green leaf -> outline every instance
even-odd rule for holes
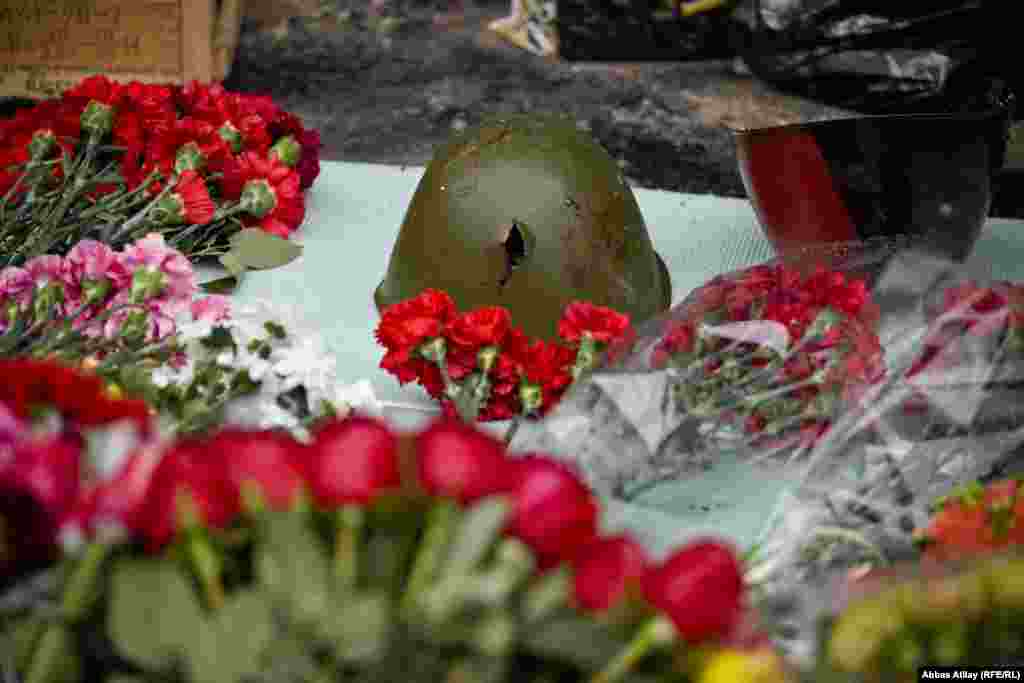
[[[442,576],[459,576],[468,574],[480,564],[499,538],[506,524],[510,511],[509,503],[503,497],[492,497],[479,502],[467,510],[454,536],[445,565],[442,571]]]
[[[221,264],[231,275],[240,280],[246,271],[246,267],[236,251],[232,250],[221,255],[218,260]]]
[[[626,638],[620,637],[607,626],[567,611],[541,624],[537,624],[522,632],[524,640],[523,645],[529,653],[542,658],[548,658],[570,663],[589,671],[600,671],[628,642]]]
[[[301,255],[303,249],[300,245],[257,228],[248,228],[240,231],[231,237],[232,252],[245,267],[256,270],[276,268],[287,264],[293,261]]]
[[[5,641],[5,647],[9,644],[15,665],[18,670],[23,670],[28,666],[30,656],[45,629],[46,624],[37,619],[29,617],[18,620],[8,626],[5,633],[0,635]]]
[[[325,550],[300,513],[275,514],[264,517],[256,564],[259,580],[273,599],[283,603],[292,621],[303,624],[319,621],[328,610],[330,590],[330,567]]]
[[[263,654],[274,640],[274,624],[271,603],[264,593],[256,591],[244,591],[235,595],[220,609],[203,622],[200,627],[192,630],[187,652],[187,659],[191,676],[191,683],[236,683],[246,677],[258,675],[263,668]]]
[[[51,624],[45,631],[39,641],[35,645],[31,663],[24,677],[25,683],[76,683],[82,680],[82,668],[74,633],[67,626]]]
[[[200,288],[205,292],[212,294],[231,294],[238,286],[241,279],[232,275],[205,282],[200,284]]]
[[[115,563],[111,573],[108,624],[109,635],[123,656],[143,667],[153,670],[163,669],[175,658],[183,654],[202,625],[203,615],[198,599],[188,579],[177,566],[165,560],[145,559],[123,559]]]
[[[354,596],[336,597],[317,629],[317,634],[331,644],[338,660],[350,662],[367,662],[379,659],[387,649],[393,618],[393,604],[385,592],[365,592]]]

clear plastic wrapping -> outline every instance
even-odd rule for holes
[[[543,448],[574,462],[597,492],[642,504],[643,491],[668,481],[707,479],[706,495],[714,496],[714,478],[705,476],[725,457],[743,463],[755,489],[759,478],[788,483],[760,534],[751,574],[793,655],[810,654],[815,617],[828,604],[828,587],[835,577],[865,564],[882,565],[915,555],[915,532],[927,523],[932,502],[962,483],[998,477],[1020,466],[1024,428],[1024,290],[1006,282],[991,282],[957,264],[891,241],[814,251],[786,263],[773,262],[714,278],[662,317],[640,326],[636,339],[613,351],[606,366],[580,381],[522,448]]]

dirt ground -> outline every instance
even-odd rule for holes
[[[490,115],[520,112],[570,113],[616,157],[634,186],[729,196],[744,196],[729,127],[750,127],[827,117],[836,113],[821,105],[781,95],[737,71],[731,62],[624,64],[593,64],[558,62],[531,54],[506,43],[485,28],[488,22],[507,13],[508,3],[489,0],[466,1],[463,20],[440,28],[433,20],[441,6],[424,4],[421,0],[391,0],[377,17],[371,16],[367,0],[248,0],[238,58],[227,86],[238,90],[268,93],[321,131],[328,159],[403,164],[428,163],[433,147],[455,131]]]

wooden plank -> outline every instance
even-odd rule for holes
[[[87,76],[99,73],[121,81],[134,80],[157,83],[181,83],[192,79],[207,81],[224,79],[233,60],[241,18],[241,0],[101,0],[4,0],[0,5],[0,96],[52,97]],[[223,5],[223,15],[216,11],[217,4]]]

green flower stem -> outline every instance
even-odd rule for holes
[[[171,192],[174,188],[177,182],[177,175],[172,175],[167,181],[162,190],[139,211],[136,215],[124,222],[114,235],[114,239],[130,234],[132,230],[144,221],[152,208]]]
[[[101,138],[94,134],[89,137],[82,156],[74,169],[69,183],[65,184],[63,196],[55,208],[46,218],[41,228],[23,242],[22,247],[16,250],[11,259],[23,254],[28,259],[34,255],[47,253],[54,241],[52,236],[60,225],[71,207],[88,185],[86,174],[87,169],[91,167]],[[36,247],[36,242],[46,238],[40,249]]]
[[[188,563],[196,574],[203,592],[205,603],[210,610],[217,611],[223,607],[225,600],[225,591],[223,583],[221,560],[217,552],[199,528],[194,528],[185,542],[185,548]]]
[[[90,543],[82,556],[70,569],[61,601],[61,606],[64,618],[61,622],[48,625],[39,640],[30,658],[25,678],[25,683],[52,683],[60,680],[61,673],[58,668],[63,659],[61,649],[67,642],[67,628],[72,624],[84,618],[92,601],[97,595],[102,568],[113,547],[105,543]]]
[[[630,673],[652,652],[675,644],[677,640],[675,628],[665,617],[660,615],[653,618],[642,626],[632,641],[600,672],[590,679],[590,683],[616,683],[623,680]]]
[[[440,569],[459,518],[459,510],[456,501],[448,499],[442,499],[434,502],[428,514],[426,527],[423,538],[416,552],[412,568],[402,600],[401,609],[407,614],[411,614],[421,602],[423,596]]]
[[[6,209],[8,204],[13,197],[16,190],[28,177],[37,166],[37,162],[29,161],[25,166],[24,170],[17,179],[15,183],[8,189],[0,200],[0,226],[6,219]]]
[[[334,563],[336,586],[340,592],[348,593],[354,590],[359,579],[359,571],[360,555],[359,550],[362,532],[366,522],[365,510],[361,507],[356,505],[344,505],[336,511],[335,516],[336,529],[335,534],[335,548]]]

